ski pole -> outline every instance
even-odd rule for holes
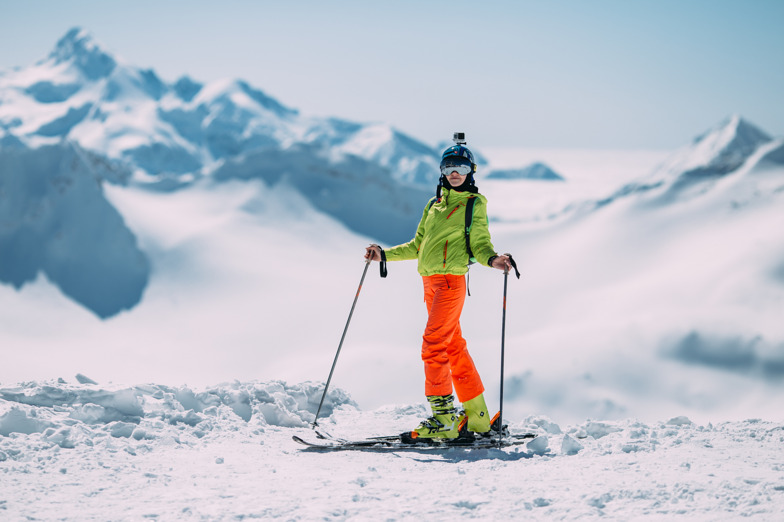
[[[506,314],[507,292],[507,288],[509,268],[505,266],[504,271],[503,306],[502,311],[502,324],[501,347],[500,381],[500,395],[499,418],[498,431],[499,441],[503,433],[503,409],[504,387],[504,371],[505,349],[505,330]]]
[[[503,305],[502,314],[501,356],[500,373],[500,395],[499,418],[498,431],[499,441],[503,432],[503,409],[504,387],[504,372],[505,350],[505,329],[507,302],[507,290],[509,270],[509,266],[505,266],[504,271]],[[516,276],[519,280],[520,276],[516,263],[510,254],[505,254],[509,257],[509,261],[515,272]]]
[[[368,268],[370,265],[372,258],[366,260],[365,267],[348,317],[332,366],[327,380],[325,386],[312,426],[314,429],[318,426],[317,421],[332,378],[333,374],[346,334],[356,305]]]

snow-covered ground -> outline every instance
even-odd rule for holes
[[[546,417],[532,416],[512,422],[512,432],[532,432],[539,436],[527,445],[508,449],[375,452],[324,452],[304,450],[290,438],[307,433],[322,390],[315,384],[289,386],[281,382],[237,382],[201,389],[152,385],[115,388],[55,381],[0,388],[0,517],[4,520],[230,520],[279,518],[289,520],[450,520],[464,518],[546,520],[597,518],[616,520],[734,520],[751,516],[761,520],[777,520],[784,511],[784,424],[758,420],[698,425],[683,416],[645,424],[632,420],[558,425]],[[422,406],[388,406],[371,411],[357,410],[346,395],[336,389],[329,395],[327,412],[336,411],[319,424],[334,435],[393,434],[415,423],[425,412]]]

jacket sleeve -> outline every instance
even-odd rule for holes
[[[425,223],[430,206],[429,202],[425,207],[414,238],[406,243],[395,246],[385,250],[385,253],[387,261],[408,260],[417,259],[420,246],[424,235]]]
[[[487,201],[484,197],[480,197],[476,203],[474,209],[474,214],[470,234],[471,249],[477,261],[484,266],[491,266],[487,263],[491,257],[497,255],[491,240],[488,223],[487,214]]]

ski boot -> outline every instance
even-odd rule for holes
[[[404,442],[411,443],[426,439],[453,439],[458,437],[459,433],[459,427],[465,415],[458,414],[453,402],[453,397],[451,394],[443,396],[427,396],[433,415],[427,419],[421,422],[415,430],[402,434],[401,437]]]
[[[463,417],[458,429],[459,433],[459,439],[467,441],[495,437],[507,438],[510,434],[507,425],[502,425],[499,412],[490,420],[483,396],[481,395],[463,404],[466,415]],[[472,416],[474,420],[472,424]]]
[[[466,429],[470,432],[480,434],[484,434],[490,431],[491,427],[491,419],[482,393],[476,397],[463,403],[463,407],[467,417],[467,422]]]

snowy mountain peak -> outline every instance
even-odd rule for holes
[[[57,64],[71,62],[88,80],[95,80],[110,75],[117,64],[114,58],[103,50],[95,40],[86,30],[77,27],[68,31],[57,43],[50,56]]]
[[[682,173],[696,169],[708,169],[715,174],[725,174],[736,169],[764,143],[770,142],[772,138],[752,124],[738,115],[733,115],[698,137],[688,146],[681,149],[663,165],[661,169],[670,172]]]
[[[634,195],[641,195],[643,204],[666,205],[690,200],[710,192],[717,181],[745,168],[752,168],[762,162],[774,165],[784,164],[784,157],[770,136],[738,115],[732,115],[675,152],[647,176],[621,187],[608,197],[591,203],[586,208],[601,208],[619,199]]]
[[[266,109],[271,111],[280,117],[297,115],[298,111],[285,106],[273,98],[267,95],[262,91],[253,87],[244,80],[237,80],[235,83],[238,88],[246,95],[254,101]]]
[[[224,111],[232,112],[231,118],[236,119],[236,112],[246,112],[254,115],[284,119],[298,116],[298,111],[285,106],[262,91],[250,85],[245,81],[240,79],[222,79],[210,83],[204,86],[194,83],[181,85],[182,79],[176,84],[184,88],[194,104],[215,107],[219,107]],[[184,100],[183,95],[177,93]],[[191,80],[186,78],[186,82]]]
[[[173,88],[178,97],[184,101],[189,102],[200,92],[204,85],[195,81],[187,76],[182,76],[173,86]]]
[[[771,141],[771,137],[739,115],[733,115],[695,140],[694,144],[716,152],[714,159],[718,158],[721,154],[736,153],[747,155],[757,149],[761,144]]]

